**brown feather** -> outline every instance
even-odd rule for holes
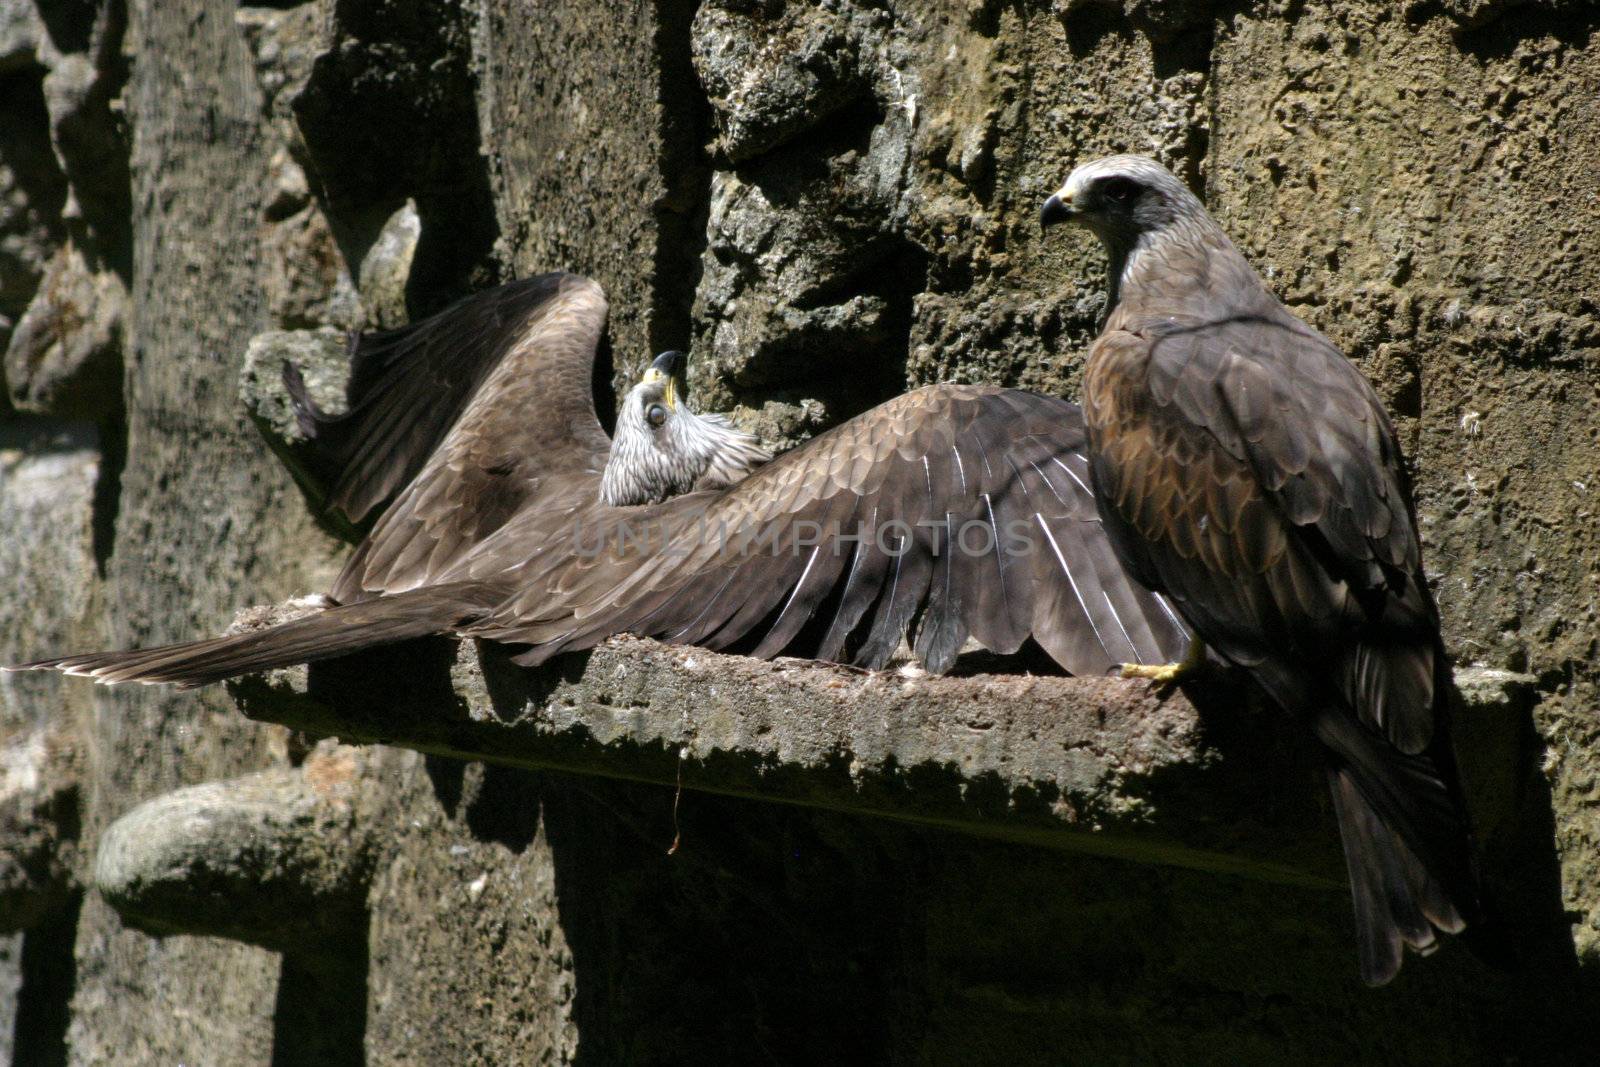
[[[559,552],[535,557],[505,579],[519,591],[468,631],[474,635],[534,646],[520,658],[531,663],[622,631],[728,648],[750,639],[758,655],[801,651],[880,667],[916,619],[916,650],[932,669],[944,669],[970,633],[998,651],[1015,651],[1030,633],[1075,673],[1102,673],[1119,661],[1160,662],[1180,655],[1187,635],[1167,608],[1127,579],[1103,535],[1089,492],[1080,412],[1073,404],[1031,394],[968,385],[921,389],[881,406],[781,457],[721,494],[692,494],[645,508],[595,509],[579,514],[583,537],[603,550],[576,561]],[[510,546],[561,537],[540,514],[520,514],[495,540]],[[1038,589],[1067,589],[1041,610]],[[1007,522],[1028,537],[1008,546]],[[487,543],[479,554],[512,555]],[[654,538],[627,537],[641,530],[656,531]]]
[[[1118,157],[1079,168],[1067,188],[1085,189],[1090,175],[1132,173],[1145,192],[1126,217],[1111,206],[1088,218],[1111,250],[1114,304],[1086,364],[1084,405],[1096,495],[1112,543],[1138,580],[1167,595],[1195,632],[1224,657],[1249,669],[1273,698],[1309,723],[1328,750],[1361,934],[1363,974],[1374,983],[1393,977],[1402,944],[1431,948],[1435,927],[1451,933],[1484,917],[1471,842],[1446,730],[1447,686],[1437,613],[1425,584],[1415,523],[1395,433],[1372,387],[1335,347],[1276,300],[1190,192],[1152,161]]]
[[[408,481],[346,566],[329,594],[338,601],[414,588],[432,582],[467,549],[484,541],[530,501],[548,502],[593,491],[588,478],[603,467],[610,444],[593,410],[592,367],[608,310],[604,294],[594,282],[574,275],[547,274],[480,293],[415,326],[362,338],[356,346],[349,415],[316,423],[348,458],[332,498],[356,519]]]

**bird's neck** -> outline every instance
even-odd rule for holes
[[[1107,267],[1107,300],[1102,317],[1109,317],[1117,307],[1120,301],[1125,279],[1131,266],[1137,262],[1141,250],[1140,245],[1146,235],[1128,236],[1120,234],[1102,235],[1102,241],[1108,258]]]
[[[1101,236],[1108,255],[1108,299],[1105,313],[1107,320],[1126,304],[1137,309],[1139,317],[1202,317],[1215,314],[1220,309],[1251,311],[1262,296],[1266,296],[1255,273],[1215,222],[1202,218],[1179,219],[1159,229],[1128,235],[1109,234]]]

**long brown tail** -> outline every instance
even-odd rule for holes
[[[2,668],[9,671],[50,670],[90,677],[103,684],[138,682],[148,684],[171,683],[187,689],[243,674],[335,657],[366,648],[454,630],[493,606],[502,596],[498,590],[480,583],[455,583],[423,588],[347,605],[336,606],[264,630],[146,649],[100,652],[38,661]]]
[[[1405,945],[1426,956],[1438,947],[1437,932],[1459,934],[1468,923],[1448,891],[1432,876],[1403,838],[1386,824],[1363,794],[1349,768],[1334,768],[1328,774],[1348,870],[1356,921],[1361,975],[1367,983],[1378,986],[1389,981],[1399,968]]]
[[[1358,933],[1362,978],[1372,986],[1387,983],[1398,971],[1405,946],[1427,955],[1437,948],[1439,933],[1460,934],[1476,955],[1498,968],[1515,967],[1515,950],[1484,900],[1470,828],[1447,738],[1442,736],[1425,752],[1409,756],[1373,735],[1346,711],[1336,710],[1313,718],[1318,737],[1333,751],[1328,776],[1348,868]]]

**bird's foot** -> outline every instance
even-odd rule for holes
[[[1120,675],[1124,678],[1141,678],[1150,680],[1156,688],[1164,694],[1169,693],[1182,681],[1199,670],[1205,661],[1205,645],[1198,639],[1192,639],[1184,657],[1181,662],[1157,665],[1126,663],[1120,665]]]
[[[1141,678],[1148,679],[1159,685],[1174,685],[1187,673],[1182,663],[1172,663],[1160,665],[1125,663],[1120,665],[1121,678]]]

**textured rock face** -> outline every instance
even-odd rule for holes
[[[12,335],[4,360],[11,404],[19,410],[89,420],[109,418],[120,409],[120,369],[127,293],[119,276],[110,270],[93,271],[77,248],[69,246],[59,250],[46,267],[39,286]]]
[[[979,380],[1071,394],[1104,301],[1101,252],[1087,239],[1039,235],[1036,209],[1078,159],[1111,151],[1151,152],[1187,178],[1284,298],[1364,367],[1397,417],[1414,469],[1425,547],[1466,701],[1457,736],[1478,807],[1487,871],[1530,948],[1525,975],[1493,976],[1452,946],[1375,996],[1358,986],[1334,839],[1310,757],[1243,709],[1077,703],[1030,731],[1033,704],[964,679],[936,686],[716,661],[621,645],[506,687],[475,663],[414,649],[382,663],[374,689],[323,706],[333,675],[253,698],[252,715],[431,750],[349,749],[239,717],[225,690],[110,692],[34,675],[0,675],[0,927],[0,999],[13,1062],[658,1062],[867,1057],[892,1062],[1574,1061],[1600,995],[1600,526],[1600,168],[1600,47],[1592,5],[1555,1],[1255,3],[662,0],[615,5],[322,0],[244,7],[215,0],[0,3],[0,588],[0,657],[185,638],[220,629],[236,609],[324,588],[341,550],[251,422],[291,430],[276,384],[285,355],[336,388],[343,330],[402,322],[492,281],[563,266],[596,276],[611,294],[613,374],[630,375],[656,350],[692,345],[696,395],[787,444],[923,381]],[[1096,833],[1061,824],[1065,797],[1135,844],[1129,860],[1044,847]],[[1150,841],[1177,841],[1210,861],[1151,864]],[[1161,788],[1123,756],[1157,753]],[[298,927],[283,905],[338,920]],[[1302,879],[1268,881],[1266,860]]]

